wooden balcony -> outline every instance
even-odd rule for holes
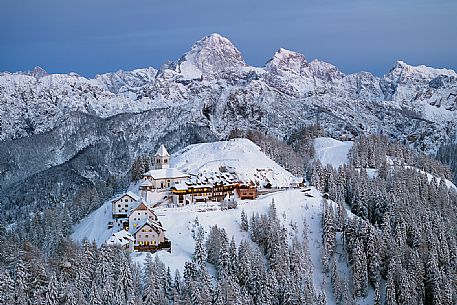
[[[158,251],[161,250],[165,250],[171,253],[171,240],[170,242],[167,238],[163,243],[161,243],[158,245],[134,245],[134,249],[135,251],[144,252],[149,252],[153,253]]]

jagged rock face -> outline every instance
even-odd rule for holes
[[[159,70],[149,68],[98,75],[95,79],[87,79],[76,74],[62,75],[47,75],[41,71],[34,73],[0,73],[0,140],[16,139],[43,133],[57,127],[75,111],[89,114],[103,118],[125,113],[138,113],[155,109],[179,107],[184,110],[182,120],[207,127],[222,139],[234,128],[257,128],[285,137],[297,126],[313,123],[318,119],[329,131],[330,135],[353,134],[364,132],[382,132],[400,140],[411,139],[413,145],[429,152],[434,151],[439,144],[455,136],[457,117],[457,79],[455,71],[423,67],[412,67],[400,61],[388,74],[380,78],[366,72],[346,75],[331,64],[316,60],[310,62],[301,54],[283,49],[278,50],[263,68],[247,66],[240,53],[229,40],[217,34],[212,34],[199,41],[178,61],[167,63]],[[437,130],[433,135],[429,130]]]
[[[400,107],[408,109],[416,112],[424,118],[433,121],[450,121],[456,118],[457,102],[457,75],[454,70],[442,69],[435,69],[424,66],[413,67],[399,60],[396,65],[380,80],[380,86],[384,94],[384,100],[393,101]]]
[[[149,83],[153,83],[158,72],[155,68],[149,67],[149,68],[133,70],[134,71],[124,71],[120,70],[114,73],[109,73],[98,75],[97,74],[96,79],[100,84],[104,85],[107,90],[115,94],[120,93],[128,94],[130,92],[136,93],[140,88]]]
[[[180,59],[177,64],[176,71],[182,74],[183,77],[187,79],[197,79],[202,77],[202,75],[213,75],[222,72],[240,68],[246,66],[241,54],[233,44],[228,39],[217,34],[213,34],[203,38],[192,46],[191,50]]]
[[[265,70],[272,73],[280,75],[285,75],[292,74],[298,76],[310,77],[309,72],[309,65],[304,55],[295,52],[280,48],[274,55],[272,59],[268,62],[267,62]]]

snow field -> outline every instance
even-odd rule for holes
[[[352,148],[353,142],[349,141],[344,142],[336,140],[332,138],[324,137],[314,139],[315,158],[319,160],[324,167],[328,164],[337,169],[340,165],[348,163],[348,151]]]
[[[219,172],[219,168],[222,166],[226,167],[229,171],[234,170],[241,180],[246,181],[251,180],[263,184],[268,180],[273,186],[282,187],[288,187],[293,180],[294,182],[294,176],[264,154],[259,147],[248,139],[231,139],[233,140],[197,144],[191,145],[173,155],[171,159],[171,164],[180,170],[188,173]]]

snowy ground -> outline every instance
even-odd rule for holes
[[[246,181],[252,180],[262,183],[268,180],[273,186],[284,187],[288,187],[290,182],[294,181],[294,176],[264,154],[259,147],[248,139],[233,139],[228,141],[221,141],[209,143],[204,143],[191,145],[174,154],[171,159],[171,164],[182,171],[192,173],[215,172],[222,166],[226,167],[229,171],[234,170],[241,180]]]
[[[76,241],[81,241],[85,239],[91,241],[95,241],[99,245],[103,244],[106,240],[110,238],[112,234],[117,231],[118,227],[113,227],[113,229],[108,229],[108,222],[113,221],[112,216],[112,205],[110,200],[108,200],[99,208],[95,211],[90,214],[85,218],[73,227],[73,234],[71,234],[70,238]]]
[[[348,151],[352,148],[353,142],[351,141],[339,141],[332,138],[324,137],[314,139],[315,157],[319,159],[323,166],[329,164],[336,169],[341,165],[348,163]]]

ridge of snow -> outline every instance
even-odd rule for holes
[[[455,71],[451,69],[439,68],[435,68],[424,65],[412,66],[401,60],[398,60],[395,65],[392,69],[391,72],[397,69],[403,70],[404,71],[408,73],[412,73],[421,74],[430,78],[437,77],[435,76],[442,75],[453,76],[457,76],[456,72]]]

